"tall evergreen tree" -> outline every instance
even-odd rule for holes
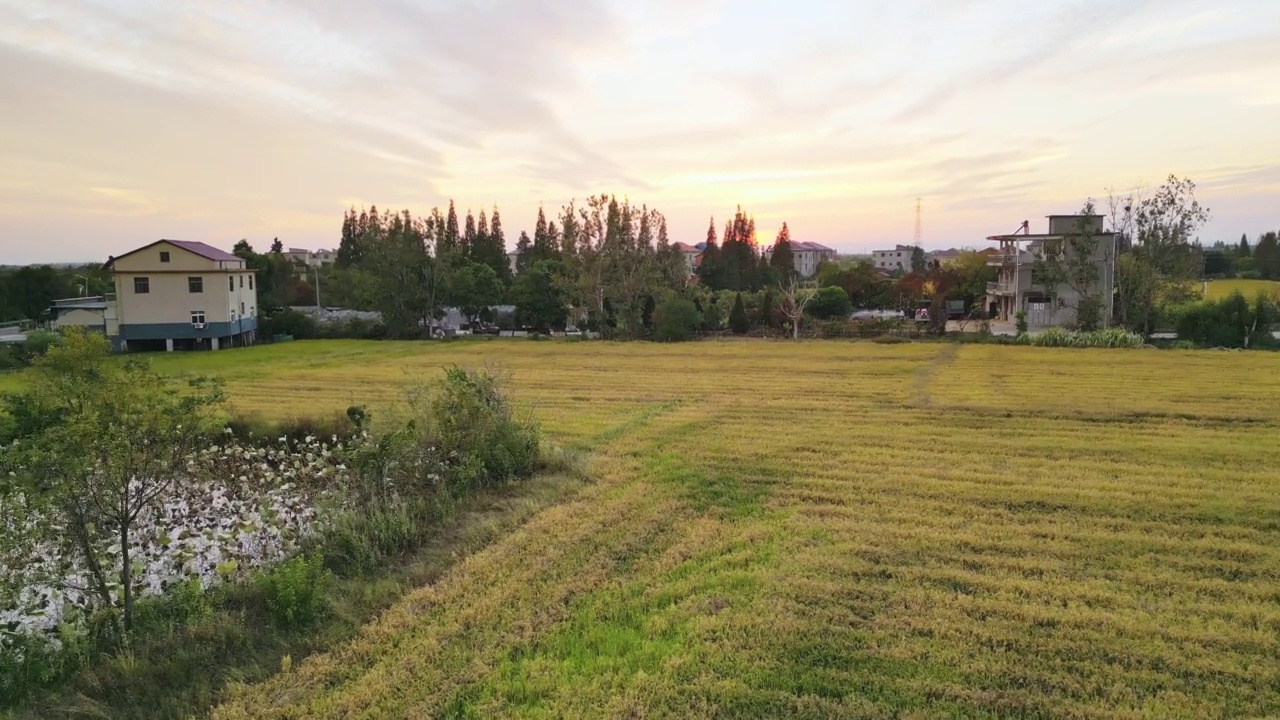
[[[740,335],[747,333],[750,329],[750,324],[743,301],[741,291],[735,294],[735,301],[729,316],[729,326],[733,333]]]
[[[459,248],[461,241],[458,218],[454,203],[451,198],[443,232],[438,239],[438,255],[445,255],[451,253]]]
[[[521,231],[516,247],[517,258],[516,263],[516,273],[520,274],[529,266],[532,258],[532,243],[528,235],[525,231]]]
[[[1251,257],[1252,251],[1248,239],[1247,234],[1242,234],[1242,236],[1238,248],[1238,253],[1239,257]]]
[[[506,253],[505,238],[497,205],[494,203],[490,220],[490,228],[489,232],[492,242],[501,250],[504,257]]]
[[[718,289],[720,282],[720,249],[716,237],[714,217],[712,218],[703,250],[700,263],[696,270],[699,283],[713,290]],[[729,228],[725,228],[727,233]]]
[[[469,208],[465,220],[465,224],[463,236],[460,248],[469,254],[472,246],[476,243],[477,236],[475,219]]]
[[[340,242],[336,262],[339,267],[346,268],[355,266],[359,264],[363,255],[360,239],[360,230],[361,226],[360,218],[364,215],[363,211],[358,217],[353,206],[349,211],[344,212]]]
[[[794,252],[791,241],[788,225],[785,221],[776,239],[770,259],[770,266],[778,271],[780,279],[785,282],[795,274],[794,257]]]
[[[273,238],[273,241],[270,247],[270,252],[277,255],[283,253],[283,245],[281,241],[277,238]]]
[[[1276,232],[1268,232],[1261,237],[1253,251],[1253,255],[1256,268],[1262,275],[1263,279],[1274,280],[1280,280],[1280,245],[1278,241]]]
[[[546,260],[553,260],[558,259],[557,237],[553,235],[554,229],[554,223],[548,223],[544,210],[540,206],[534,232],[532,247],[532,260],[530,264]]]

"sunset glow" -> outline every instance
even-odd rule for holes
[[[924,244],[931,248],[985,244],[984,238],[1051,213],[1071,212],[1108,189],[1158,185],[1171,172],[1194,179],[1212,215],[1203,240],[1234,240],[1280,226],[1275,210],[1280,192],[1280,3],[1111,0],[825,3],[707,0],[519,0],[347,3],[330,0],[183,2],[168,0],[0,0],[0,156],[0,263],[95,260],[161,237],[190,238],[228,249],[238,239],[311,248],[336,246],[344,208],[371,204],[423,213],[454,198],[462,211],[500,205],[510,242],[533,223],[539,204],[555,211],[572,197],[610,191],[663,210],[675,241],[699,242],[712,215],[720,226],[739,203],[756,217],[761,242],[769,242],[785,220],[795,240],[820,242],[849,253],[912,240],[916,197],[924,198]]]

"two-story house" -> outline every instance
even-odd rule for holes
[[[212,349],[253,343],[256,334],[258,305],[255,271],[248,268],[242,258],[200,242],[161,240],[107,261],[106,267],[114,274],[117,333],[113,340],[118,350],[161,349]]]
[[[837,256],[836,250],[816,242],[805,242],[791,241],[791,246],[793,258],[793,267],[797,275],[802,278],[812,278],[817,274],[818,266],[825,261],[834,262]],[[763,251],[766,260],[771,260],[775,246],[770,246]]]
[[[872,253],[872,263],[875,269],[889,272],[910,272],[912,268],[912,258],[915,246],[896,245],[893,250],[877,250]]]
[[[1118,235],[1104,231],[1104,217],[1096,215],[1049,215],[1049,232],[1045,234],[1030,234],[1029,224],[1024,223],[1020,234],[991,236],[987,240],[999,243],[999,250],[989,256],[988,264],[999,269],[998,279],[987,286],[987,305],[993,319],[1015,323],[1018,312],[1025,312],[1029,327],[1042,327],[1069,325],[1075,323],[1077,306],[1086,294],[1097,298],[1101,304],[1102,326],[1109,325],[1113,314],[1117,244]],[[1075,288],[1063,283],[1051,288],[1044,285],[1034,272],[1037,259],[1044,257],[1045,250],[1071,238],[1084,235],[1095,241],[1091,260],[1097,264],[1096,281],[1089,288]]]

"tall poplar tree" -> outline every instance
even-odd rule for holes
[[[770,259],[770,266],[777,270],[781,280],[786,281],[795,274],[794,255],[788,226],[785,221],[776,239]]]

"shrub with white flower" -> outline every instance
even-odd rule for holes
[[[239,580],[252,571],[278,562],[297,552],[301,542],[322,530],[325,515],[342,509],[350,473],[344,463],[354,448],[351,444],[309,437],[300,443],[258,447],[238,442],[228,436],[221,445],[212,445],[192,453],[185,464],[187,471],[161,502],[145,506],[134,521],[129,544],[135,592],[140,597],[160,594],[174,585],[196,579],[203,588]],[[67,526],[56,507],[32,501],[23,492],[0,497],[0,564],[6,569],[0,581],[0,645],[18,634],[58,632],[63,623],[80,623],[102,603],[91,590],[86,555],[63,531]],[[106,568],[120,562],[121,543],[100,541],[93,549],[96,561]],[[119,582],[107,576],[111,597],[119,598]]]

